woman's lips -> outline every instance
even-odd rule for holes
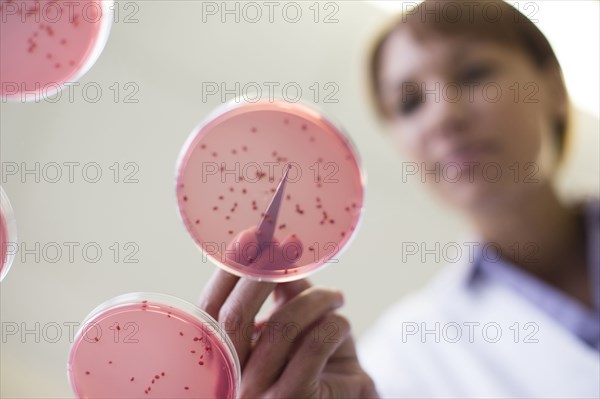
[[[484,143],[470,143],[461,145],[449,152],[446,156],[442,157],[441,161],[443,165],[452,164],[450,163],[458,164],[461,168],[465,168],[469,166],[476,166],[477,163],[481,163],[485,157],[492,152],[492,146]]]

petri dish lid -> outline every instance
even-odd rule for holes
[[[12,207],[8,198],[3,188],[0,185],[0,282],[5,278],[11,267],[14,260],[15,248],[9,250],[9,246],[13,246],[17,245],[17,236],[16,223]]]
[[[68,378],[76,398],[116,398],[121,399],[146,397],[161,398],[235,398],[238,394],[240,382],[240,366],[233,344],[214,319],[197,307],[179,298],[157,293],[129,293],[110,299],[99,306],[86,317],[74,339],[68,359]]]
[[[113,17],[113,0],[88,0],[81,2],[72,2],[49,0],[24,0],[22,1],[3,1],[0,10],[2,21],[0,25],[0,94],[2,98],[21,102],[38,101],[43,98],[53,96],[62,89],[65,85],[76,81],[90,69],[99,57],[107,41]]]
[[[181,151],[176,170],[176,194],[180,215],[187,229],[205,257],[228,272],[258,280],[280,282],[303,278],[328,264],[338,262],[338,257],[354,237],[362,220],[366,178],[355,147],[340,126],[315,108],[302,103],[289,103],[282,100],[249,102],[237,98],[217,108],[193,130]],[[266,245],[257,237],[265,215],[272,225],[273,235]],[[281,193],[277,217],[269,219],[268,209],[279,193],[279,186],[284,180],[285,186]]]

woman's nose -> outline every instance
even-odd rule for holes
[[[427,131],[429,136],[440,138],[447,138],[462,135],[466,132],[468,124],[468,99],[460,86],[452,83],[436,82],[433,89],[426,93],[424,91],[424,99],[428,111],[426,114]]]

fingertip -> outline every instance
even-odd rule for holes
[[[343,291],[342,291],[338,289],[334,289],[333,292],[336,298],[336,303],[340,306],[344,305],[345,301],[345,297]]]
[[[308,279],[302,279],[278,284],[275,289],[275,300],[280,303],[284,303],[288,301],[302,292],[312,286]]]
[[[243,246],[257,241],[256,232],[256,227],[250,227],[239,232],[231,241],[228,248],[236,244]]]
[[[257,244],[256,227],[251,227],[241,231],[229,242],[225,256],[227,263],[236,268],[243,266],[248,266],[252,259],[256,259],[259,254],[259,247]]]
[[[284,255],[287,264],[294,264],[298,259],[302,257],[303,251],[303,244],[296,235],[291,235],[286,237],[283,241],[280,246]]]
[[[299,247],[300,247],[301,250],[303,247],[302,241],[300,239],[296,234],[291,234],[284,239],[282,245],[295,245]]]

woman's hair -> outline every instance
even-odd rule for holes
[[[501,0],[475,1],[459,1],[425,0],[417,5],[406,9],[404,13],[396,17],[382,29],[372,45],[368,63],[370,93],[379,117],[385,120],[385,113],[379,93],[379,84],[378,77],[381,51],[389,36],[398,29],[409,28],[417,40],[425,40],[433,38],[459,36],[474,37],[500,44],[519,50],[532,61],[540,70],[548,68],[557,68],[560,76],[560,84],[566,99],[567,93],[561,68],[554,52],[547,39],[532,21],[512,6]],[[567,135],[570,119],[567,111],[567,115],[560,115],[554,123],[557,144],[562,158],[567,144]]]

